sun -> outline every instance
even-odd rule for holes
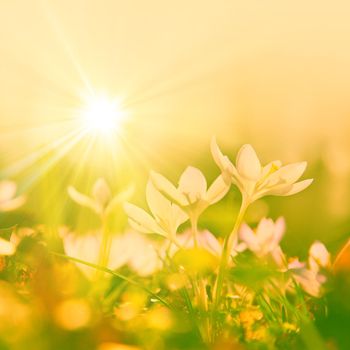
[[[89,133],[107,135],[119,130],[118,129],[123,119],[125,114],[117,99],[111,99],[104,95],[93,95],[86,99],[85,106],[81,109],[80,114],[81,120],[83,124],[84,129]]]

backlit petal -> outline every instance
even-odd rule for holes
[[[147,203],[153,215],[156,217],[164,219],[169,218],[171,214],[171,202],[164,197],[155,187],[152,182],[153,181],[148,181],[146,189],[146,195]]]
[[[2,202],[0,202],[0,211],[1,211],[5,212],[14,210],[22,206],[26,201],[26,196],[22,195],[14,198],[13,199]]]
[[[119,205],[123,204],[123,203],[131,198],[134,193],[135,187],[132,185],[130,185],[130,186],[126,188],[127,189],[123,191],[118,194],[112,198],[112,199],[108,204],[107,208],[105,209],[105,213],[109,214],[112,211]]]
[[[73,200],[80,205],[83,206],[87,207],[99,214],[102,212],[102,208],[91,198],[83,194],[76,190],[73,186],[69,186],[68,189],[68,193],[72,200]]]
[[[313,179],[308,179],[306,180],[305,180],[295,183],[290,190],[283,194],[280,195],[285,196],[287,196],[295,194],[300,192],[307,188],[309,186],[310,186],[313,181]]]
[[[259,160],[257,156],[255,151],[251,145],[247,144],[242,146],[238,153],[236,163],[237,170],[240,175],[250,180],[258,180],[260,177],[262,172],[262,168]]]
[[[217,144],[216,139],[214,136],[211,141],[211,152],[214,160],[222,172],[226,172],[227,171],[231,172],[232,168],[234,168],[234,166],[227,156],[224,155],[221,151]]]
[[[295,163],[287,165],[282,167],[272,174],[269,178],[269,184],[273,184],[274,181],[279,180],[279,182],[282,182],[291,184],[295,182],[301,177],[305,170],[307,165],[307,162],[298,162],[300,163]]]
[[[150,176],[150,178],[152,182],[156,189],[157,189],[165,196],[170,200],[180,205],[180,206],[184,206],[188,205],[188,202],[185,196],[179,192],[177,188],[168,180],[163,176],[160,174],[153,171],[151,171]]]
[[[124,209],[126,213],[129,218],[130,219],[142,228],[142,232],[147,233],[158,233],[164,235],[164,232],[150,215],[142,209],[130,203],[125,203],[124,205]]]
[[[195,202],[198,198],[199,199],[205,198],[207,187],[207,183],[205,178],[202,172],[198,169],[194,167],[190,166],[186,168],[186,169],[181,176],[179,182],[179,190],[183,193],[190,198],[191,202]]]
[[[16,195],[17,187],[16,183],[12,181],[8,180],[2,180],[4,181],[0,181],[0,202],[3,202],[11,199]]]
[[[105,207],[108,202],[110,201],[111,197],[111,192],[109,187],[105,179],[103,178],[99,178],[95,183],[92,190],[92,195],[95,200],[95,201],[99,203],[101,207]]]
[[[209,188],[206,195],[207,201],[211,204],[215,203],[222,199],[227,193],[229,191],[230,187],[224,180],[222,175],[220,175],[212,184]]]

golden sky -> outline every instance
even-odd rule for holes
[[[69,127],[65,122],[81,102],[80,95],[89,88],[122,98],[133,122],[133,131],[142,144],[150,144],[151,151],[159,146],[164,150],[191,150],[195,153],[207,146],[211,135],[216,134],[225,146],[236,146],[243,142],[251,142],[255,147],[268,154],[278,151],[278,156],[293,160],[301,153],[318,156],[321,151],[320,144],[333,144],[346,150],[349,130],[350,52],[350,6],[348,1],[323,1],[219,0],[215,1],[113,0],[0,0],[0,58],[0,148],[6,150],[2,157],[5,162],[49,140],[54,136],[67,134]]]

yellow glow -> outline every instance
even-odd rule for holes
[[[119,103],[117,100],[110,99],[103,95],[96,95],[88,98],[86,104],[81,111],[81,115],[82,121],[87,132],[106,135],[118,130],[119,127],[124,115]]]

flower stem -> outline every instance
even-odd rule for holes
[[[198,220],[197,216],[192,214],[193,215],[190,215],[191,228],[193,236],[194,246],[196,248],[198,248]]]
[[[207,314],[208,310],[208,298],[206,290],[205,282],[202,277],[198,274],[194,279],[195,286],[194,290],[197,295],[198,302],[200,309],[201,316],[200,318],[202,322],[202,327],[199,327],[203,340],[208,344],[210,337],[210,321]],[[195,248],[199,248],[198,233],[198,217],[195,215],[191,215],[190,217],[192,233],[193,234],[194,246]]]
[[[108,228],[107,219],[103,214],[101,217],[102,237],[101,244],[99,252],[98,265],[103,267],[107,267],[110,253],[111,245],[111,236]],[[101,271],[97,271],[97,275],[98,277],[97,279],[101,277]]]
[[[218,273],[214,288],[213,295],[213,306],[212,323],[215,319],[215,315],[220,305],[222,294],[223,285],[224,279],[229,261],[237,234],[240,227],[242,223],[248,206],[249,206],[249,202],[243,197],[240,209],[234,226],[230,234],[226,236],[224,243],[220,264]],[[215,337],[215,335],[212,336]]]

